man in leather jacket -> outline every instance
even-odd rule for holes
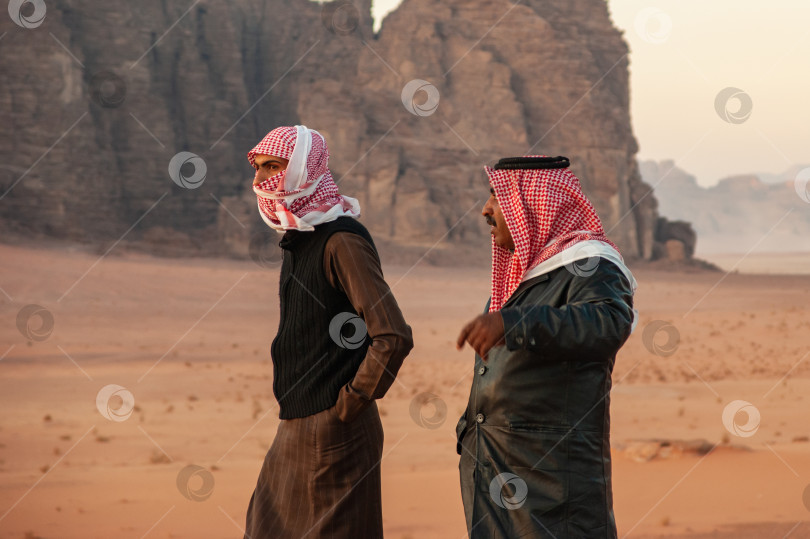
[[[482,210],[493,235],[492,293],[485,312],[464,326],[456,342],[460,350],[467,341],[475,351],[474,376],[468,406],[457,427],[461,490],[469,537],[615,538],[617,534],[612,505],[609,408],[612,371],[616,354],[630,334],[635,316],[632,306],[635,281],[614,245],[608,241],[599,219],[564,157],[503,158],[495,167],[486,167],[492,194]]]

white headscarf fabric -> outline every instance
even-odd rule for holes
[[[262,218],[267,225],[281,232],[288,230],[311,231],[318,224],[332,221],[342,216],[360,217],[360,205],[356,199],[340,195],[328,167],[328,148],[324,138],[321,134],[302,125],[291,127],[279,127],[268,133],[262,141],[248,153],[248,159],[253,166],[255,155],[269,155],[289,160],[286,170],[271,177],[253,187],[257,197],[259,211]]]

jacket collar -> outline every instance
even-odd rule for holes
[[[549,275],[554,272],[552,271],[527,280],[521,283],[515,291],[510,297],[508,301],[504,304],[502,308],[505,308],[509,306],[525,291],[537,284],[541,283],[550,279]]]

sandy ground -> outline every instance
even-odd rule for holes
[[[777,274],[810,274],[810,264],[808,264],[808,257],[807,253],[786,252],[770,253],[756,252],[750,255],[723,253],[725,254],[707,253],[700,253],[696,255],[716,265],[726,271],[736,271],[740,273]]]
[[[277,269],[262,269],[251,262],[155,259],[132,254],[100,258],[87,253],[0,246],[0,537],[87,538],[241,538],[245,510],[262,461],[279,422],[272,392],[269,346],[278,323]],[[640,324],[617,359],[612,397],[615,512],[621,537],[780,538],[810,537],[810,360],[810,277],[708,273],[681,274],[637,269]],[[488,272],[484,270],[420,267],[386,267],[386,276],[414,332],[416,345],[391,391],[380,404],[386,436],[382,465],[385,531],[388,538],[465,538],[452,428],[467,402],[473,354],[454,350],[453,341],[462,324],[481,310],[488,294]],[[412,403],[423,393],[433,393],[448,408],[438,428],[422,427],[411,413]],[[38,304],[54,317],[52,332],[36,317],[18,327],[18,315],[27,304]],[[734,413],[727,429],[721,416],[730,402],[749,402],[748,412]],[[111,383],[125,388],[109,398],[99,410],[96,395]],[[127,391],[135,401],[131,417],[116,417],[127,405]],[[426,418],[434,417],[439,405],[414,408]]]

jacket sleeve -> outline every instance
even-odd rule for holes
[[[561,361],[614,356],[630,335],[633,318],[633,291],[626,278],[614,263],[602,259],[596,273],[587,277],[574,276],[569,278],[565,304],[559,307],[540,304],[501,309],[504,325],[506,346],[511,351],[523,349],[540,355],[544,360]]]
[[[324,268],[327,279],[333,287],[344,292],[360,317],[364,320],[371,343],[353,379],[341,389],[335,409],[339,418],[347,422],[352,420],[373,400],[383,397],[392,384],[405,358],[413,347],[411,328],[407,324],[392,293],[383,276],[378,256],[370,244],[358,234],[338,232],[331,236],[326,245],[324,255]]]

